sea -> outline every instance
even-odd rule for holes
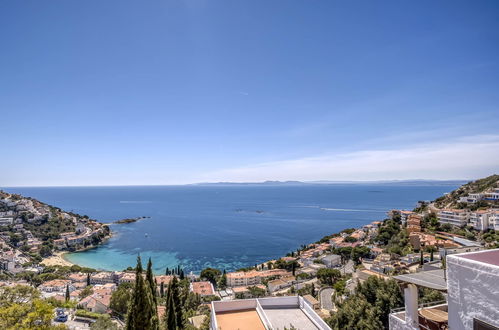
[[[459,182],[419,182],[414,183],[389,183],[299,184],[293,185],[275,184],[235,185],[133,186],[105,187],[29,187],[1,188],[5,191],[31,197],[62,209],[85,215],[107,224],[123,218],[150,217],[133,223],[110,225],[113,235],[107,242],[93,249],[64,255],[68,261],[84,266],[105,270],[122,270],[135,265],[137,256],[141,256],[142,260],[152,259],[154,271],[158,274],[164,273],[166,268],[181,266],[188,272],[198,273],[207,266],[231,271],[280,257],[300,247],[347,228],[357,228],[374,221],[385,219],[389,209],[413,209],[419,200],[432,200],[459,187]]]

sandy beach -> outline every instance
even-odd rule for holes
[[[65,252],[56,252],[54,255],[43,259],[41,263],[42,264],[46,266],[53,266],[57,265],[62,266],[71,266],[74,264],[64,259],[63,256]]]

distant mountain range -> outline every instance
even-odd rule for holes
[[[468,180],[432,180],[416,179],[414,180],[391,180],[369,181],[329,181],[325,180],[315,181],[275,181],[253,182],[217,182],[197,183],[192,185],[205,186],[231,186],[235,185],[254,186],[287,186],[310,185],[327,185],[350,184],[372,184],[395,185],[450,185],[448,186],[462,185],[470,181]]]

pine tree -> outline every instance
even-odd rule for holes
[[[126,324],[126,330],[133,330],[143,329],[152,330],[159,330],[159,323],[157,313],[156,305],[154,301],[148,281],[144,281],[142,274],[142,270],[143,272],[140,255],[137,260],[135,285],[130,304],[128,310]]]
[[[65,300],[67,303],[70,299],[69,285],[67,285],[66,288],[65,296]]]
[[[157,304],[157,293],[156,288],[157,288],[156,284],[154,280],[152,269],[152,263],[151,258],[149,258],[147,268],[146,276],[146,280],[151,290],[151,292],[155,305]]]

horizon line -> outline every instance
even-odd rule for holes
[[[461,178],[459,179],[398,179],[376,180],[315,180],[311,181],[289,180],[284,181],[276,180],[254,181],[240,182],[230,181],[208,182],[202,182],[178,184],[127,184],[105,185],[27,185],[5,186],[0,186],[0,189],[9,188],[73,188],[96,187],[150,187],[173,186],[184,186],[207,185],[257,185],[286,184],[290,184],[294,183],[299,184],[321,185],[332,184],[343,184],[350,183],[354,184],[361,183],[393,183],[416,182],[442,182],[465,181],[472,181],[477,179],[475,178]]]

